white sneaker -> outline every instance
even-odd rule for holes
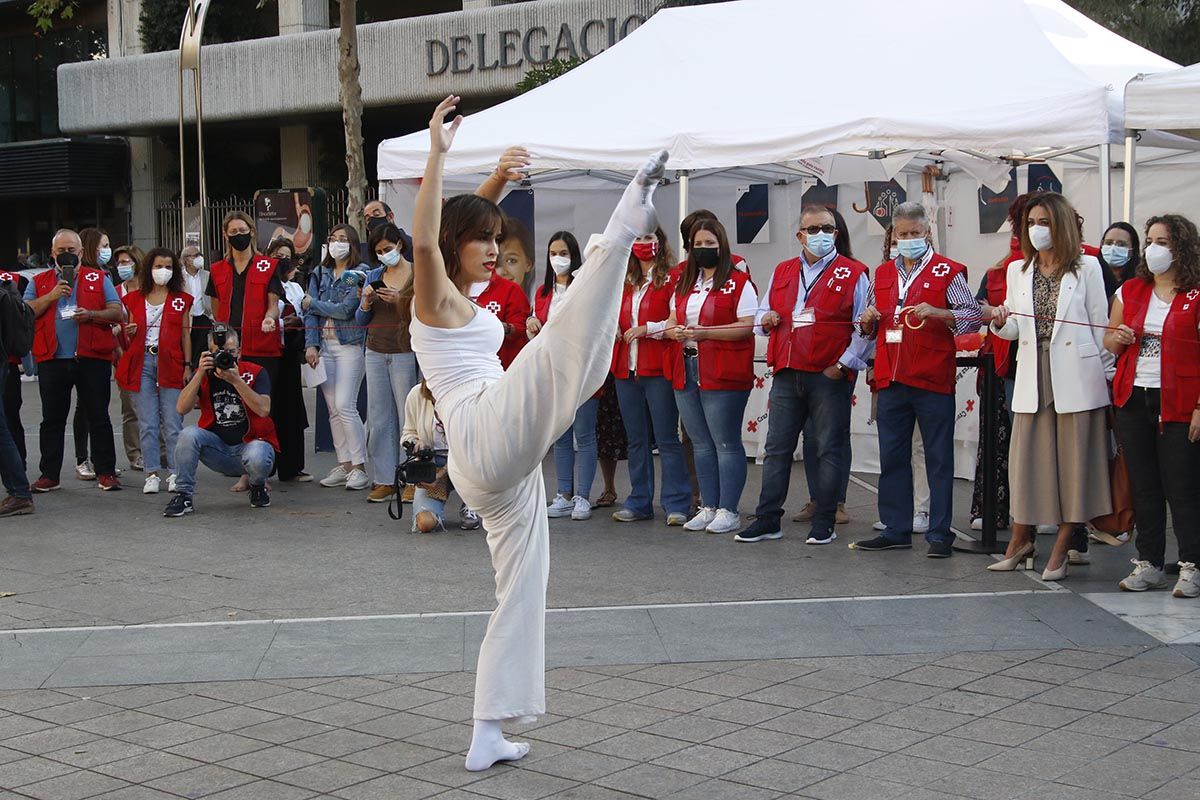
[[[1151,589],[1164,588],[1169,582],[1164,570],[1154,566],[1148,561],[1143,560],[1131,559],[1131,563],[1135,564],[1133,572],[1119,583],[1121,590],[1139,592]]]
[[[85,461],[76,465],[75,469],[78,480],[90,481],[96,479],[96,474],[93,466],[90,460]]]
[[[177,475],[173,473],[168,476],[167,485],[167,491],[171,493],[176,493],[176,487]]]
[[[551,518],[561,518],[571,516],[575,509],[575,505],[572,501],[561,494],[557,494],[552,502],[547,509],[547,515]]]
[[[1180,571],[1178,580],[1173,591],[1173,596],[1177,598],[1194,598],[1200,596],[1200,572],[1194,562],[1179,562]]]
[[[572,520],[588,520],[592,515],[592,509],[589,499],[577,495],[572,499],[573,507],[570,515]]]
[[[717,511],[712,521],[706,528],[707,532],[713,534],[722,534],[736,531],[741,527],[740,516],[738,513],[722,508]]]
[[[715,509],[708,507],[701,507],[696,515],[683,526],[686,530],[695,532],[705,530],[712,523],[716,516]]]
[[[685,514],[678,512],[672,512],[667,515],[666,525],[672,527],[684,526],[688,520]]]
[[[886,530],[887,526],[881,521],[876,521],[872,526],[873,530],[880,531]]]
[[[918,512],[913,516],[912,532],[918,534],[924,534],[929,531],[930,521],[929,514],[924,512]]]
[[[981,531],[983,527],[982,520],[981,518],[972,518],[970,525],[970,529],[974,531]]]
[[[35,375],[21,375],[20,382],[37,382],[39,378]]]
[[[354,468],[348,474],[345,480],[345,488],[348,490],[361,490],[369,488],[372,484],[371,480],[363,470]]]
[[[142,494],[155,494],[160,492],[160,478],[156,475],[150,475],[145,478]],[[174,491],[173,488],[169,491]]]
[[[329,472],[327,476],[320,481],[320,485],[327,487],[332,487],[343,486],[347,483],[348,473],[339,463]]]

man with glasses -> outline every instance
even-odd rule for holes
[[[868,287],[867,266],[838,253],[835,244],[837,229],[834,215],[824,206],[807,206],[802,210],[797,238],[802,248],[799,256],[777,265],[756,314],[756,333],[770,337],[768,361],[774,372],[768,407],[768,427],[760,496],[755,520],[734,538],[741,543],[780,539],[783,503],[787,495],[794,454],[801,431],[807,427],[816,456],[815,463],[805,463],[806,472],[815,473],[813,500],[815,509],[806,543],[817,545],[835,541],[834,524],[850,422],[851,399],[857,370],[864,368],[869,342],[855,335],[853,324],[865,309]]]

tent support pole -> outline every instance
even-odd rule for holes
[[[1101,207],[1101,231],[1106,230],[1112,221],[1111,182],[1111,161],[1110,146],[1108,142],[1103,142],[1099,148],[1100,195]]]
[[[1130,130],[1126,135],[1125,146],[1124,179],[1123,220],[1133,225],[1134,213],[1134,199],[1136,164],[1136,133]]]
[[[689,175],[689,170],[681,170],[677,172],[679,188],[679,218],[681,223],[688,213]],[[681,230],[680,236],[678,253],[683,254],[685,250],[684,234]]]

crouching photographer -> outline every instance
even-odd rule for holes
[[[176,493],[164,511],[165,517],[179,517],[193,512],[193,495],[198,465],[203,463],[215,472],[230,477],[247,476],[251,507],[262,508],[271,506],[266,481],[273,468],[279,447],[274,426],[270,417],[270,382],[266,369],[248,361],[240,361],[240,344],[237,331],[217,324],[209,336],[209,350],[201,355],[195,373],[182,391],[177,403],[177,411],[184,416],[199,404],[200,416],[197,425],[186,428],[180,433],[175,455],[177,474]]]
[[[403,480],[416,486],[412,507],[413,521],[412,531],[426,533],[445,530],[444,511],[452,487],[446,466],[447,446],[443,424],[436,411],[432,394],[423,380],[408,393],[405,403],[404,424],[400,441],[409,457],[397,468],[397,484]],[[480,527],[480,518],[463,503],[459,510],[460,530],[474,530]]]

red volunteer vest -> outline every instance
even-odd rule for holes
[[[184,385],[184,355],[182,345],[182,334],[185,318],[189,313],[194,298],[183,292],[168,293],[164,305],[158,344],[158,387],[163,388],[182,389]],[[145,298],[140,291],[132,291],[125,296],[123,301],[128,313],[129,321],[137,325],[137,330],[117,365],[116,376],[119,386],[127,391],[136,392],[140,390],[147,334],[147,314]]]
[[[512,326],[512,333],[505,336],[498,353],[503,369],[507,369],[528,340],[525,331],[525,321],[530,313],[530,305],[524,293],[518,284],[493,272],[487,288],[475,299],[478,305],[490,311],[502,321]]]
[[[753,361],[755,342],[751,337],[735,341],[703,340],[697,343],[699,351],[699,382],[701,390],[728,390],[743,391],[751,389],[754,381]],[[737,323],[737,301],[750,275],[746,273],[734,270],[724,285],[711,290],[701,308],[698,321],[698,326],[715,326]],[[671,380],[675,389],[683,390],[686,378],[682,343],[671,340],[664,357],[664,376]],[[674,295],[675,318],[680,324],[684,324],[688,300],[693,291]]]
[[[255,357],[279,357],[282,351],[282,341],[278,330],[268,333],[262,332],[261,325],[267,311],[269,285],[276,272],[277,263],[275,259],[256,254],[247,266],[244,291],[241,338],[241,350],[243,355]],[[228,260],[221,260],[211,265],[210,279],[216,287],[218,298],[214,314],[216,322],[228,323],[230,318],[230,305],[232,295],[234,266]]]
[[[111,361],[115,345],[111,322],[87,321],[78,323],[76,357]],[[99,269],[80,266],[76,272],[75,296],[78,307],[94,311],[103,311],[106,307],[104,292],[105,273]],[[36,362],[54,360],[57,348],[56,320],[59,315],[56,302],[45,310],[35,321],[33,352]],[[36,297],[44,296],[56,286],[59,280],[57,272],[52,268],[34,276]]]
[[[1160,422],[1189,423],[1200,393],[1200,290],[1193,289],[1176,294],[1164,322],[1161,344],[1161,391]],[[1115,406],[1124,407],[1132,393],[1140,344],[1154,283],[1141,279],[1132,279],[1122,285],[1123,313],[1125,324],[1133,329],[1137,338],[1134,344],[1126,348],[1117,361],[1113,390]]]
[[[894,261],[886,261],[876,269],[875,290],[876,307],[883,318],[878,323],[874,387],[877,392],[894,382],[944,394],[952,394],[955,389],[955,360],[956,348],[953,331],[940,321],[930,320],[922,328],[915,330],[906,327],[903,318],[896,324],[894,314],[899,308],[927,303],[937,308],[948,308],[947,290],[953,279],[965,271],[966,267],[935,253],[908,290],[907,298],[900,298],[898,272]],[[886,331],[896,328],[903,332],[900,344],[887,344]]]
[[[544,285],[535,291],[533,312],[535,317],[544,325],[547,323],[551,301],[553,296],[553,287],[550,292],[546,292]]]
[[[631,346],[620,337],[633,326],[632,303],[636,288],[625,283],[618,321],[618,339],[614,346],[614,352],[611,370],[617,379],[629,379],[629,355]],[[675,282],[669,278],[662,287],[649,286],[643,295],[638,308],[638,324],[644,326],[650,322],[660,322],[669,319]],[[664,359],[669,341],[642,337],[638,342],[638,351],[635,374],[642,377],[662,376]]]
[[[996,374],[1001,377],[1005,377],[1011,374],[1013,366],[1013,353],[1011,341],[989,333],[984,339],[982,353],[993,353]],[[1007,268],[1002,267],[989,270],[986,274],[986,293],[987,303],[992,306],[998,306],[1003,304],[1006,298],[1007,290]],[[1021,257],[1018,253],[1017,258]]]
[[[865,265],[839,254],[826,268],[809,292],[803,307],[813,309],[815,324],[794,327],[793,314],[801,287],[802,265],[800,257],[783,262],[776,267],[769,297],[770,308],[780,316],[780,323],[771,331],[768,352],[768,362],[775,371],[790,369],[808,372],[819,372],[837,363],[849,345],[854,334],[853,319],[855,289],[859,279],[868,271]]]
[[[246,409],[248,423],[248,430],[242,442],[247,443],[256,440],[263,440],[270,444],[277,453],[280,449],[273,422],[269,416],[261,417]],[[198,400],[200,411],[198,427],[210,430],[215,420],[209,389],[209,383],[206,378],[201,385]],[[238,362],[237,367],[243,379],[252,390],[263,367],[245,360]]]

